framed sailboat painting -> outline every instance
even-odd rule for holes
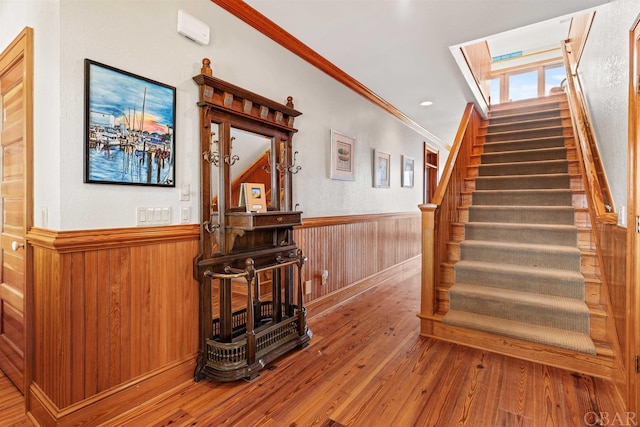
[[[85,168],[84,179],[85,183],[124,184],[175,187],[175,142],[176,88],[87,59],[85,59]]]

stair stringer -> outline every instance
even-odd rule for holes
[[[470,203],[470,195],[474,188],[484,144],[486,140],[486,132],[480,131],[474,144],[471,165],[467,170],[466,191],[458,208],[459,214],[459,222],[452,225],[451,233],[452,239],[447,245],[447,260],[441,264],[435,291],[436,306],[429,333],[424,335],[531,361],[613,380],[615,370],[619,368],[616,362],[618,345],[610,339],[615,336],[615,330],[611,331],[612,319],[612,311],[607,299],[606,286],[602,280],[601,268],[596,249],[594,232],[592,228],[581,174],[576,153],[572,127],[565,95],[561,94],[518,104],[525,105],[561,102],[563,132],[571,178],[572,200],[575,210],[575,224],[579,227],[578,238],[581,255],[581,269],[586,280],[585,298],[590,314],[590,335],[596,346],[596,354],[592,355],[551,346],[446,324],[441,320],[448,311],[449,298],[448,293],[454,279],[453,266],[459,259],[460,243],[464,238],[464,225],[469,221],[468,210]],[[481,129],[488,127],[489,119],[482,121]]]

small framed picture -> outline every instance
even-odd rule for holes
[[[355,179],[354,170],[354,149],[355,139],[340,133],[334,130],[331,130],[331,167],[330,178],[338,180],[348,180],[352,181]]]
[[[402,168],[401,183],[402,187],[411,188],[414,186],[414,159],[408,156],[402,155]]]
[[[374,150],[373,161],[373,186],[379,188],[390,188],[390,168],[391,164],[390,159],[390,154],[376,150]]]
[[[241,183],[239,201],[239,206],[243,206],[247,212],[267,212],[267,201],[265,195],[265,187],[263,183]]]

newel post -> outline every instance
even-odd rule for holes
[[[421,320],[421,335],[428,335],[432,334],[432,319],[435,311],[436,297],[435,291],[436,283],[436,261],[435,257],[436,247],[436,212],[440,206],[433,204],[424,204],[419,206],[422,220],[421,224],[422,232],[422,271],[421,302],[420,312],[418,316]]]

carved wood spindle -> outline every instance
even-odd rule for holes
[[[210,66],[211,62],[210,59],[206,58],[205,57],[202,61],[201,74],[206,74],[204,75],[212,76],[212,70]]]

